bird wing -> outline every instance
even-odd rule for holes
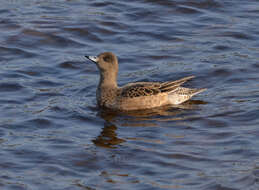
[[[185,77],[181,79],[172,81],[164,82],[161,84],[161,86],[160,90],[163,92],[171,92],[175,90],[184,83],[189,80],[194,78],[196,76],[187,76],[189,77]]]
[[[131,98],[143,96],[149,96],[156,95],[160,93],[167,93],[172,92],[178,88],[181,85],[188,80],[189,80],[195,77],[193,76],[189,76],[191,77],[187,77],[174,81],[170,81],[161,83],[159,82],[144,82],[130,83],[120,88],[120,96],[125,97]]]

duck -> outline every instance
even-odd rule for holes
[[[96,56],[90,56],[86,55],[85,57],[91,61],[95,63],[98,68],[100,73],[100,77],[98,86],[96,91],[96,95],[97,103],[99,107],[119,111],[129,111],[151,109],[158,107],[169,105],[178,105],[184,103],[195,95],[200,93],[206,90],[206,88],[199,89],[182,87],[181,85],[185,83],[185,82],[194,78],[194,76],[188,76],[177,80],[162,82],[137,82],[129,83],[121,87],[118,86],[117,82],[117,78],[119,69],[118,58],[114,53],[110,52],[104,52]]]

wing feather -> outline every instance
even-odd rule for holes
[[[120,94],[122,97],[126,97],[131,98],[143,96],[149,96],[156,95],[160,93],[169,93],[175,91],[180,86],[188,80],[189,80],[195,77],[194,76],[190,76],[174,81],[170,81],[161,83],[159,82],[143,82],[131,83],[125,86],[120,89]]]

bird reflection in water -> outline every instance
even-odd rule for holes
[[[96,146],[98,146],[106,148],[115,148],[115,146],[124,142],[125,142],[125,140],[117,137],[117,132],[116,134],[117,127],[109,122],[105,122],[104,127],[102,130],[102,131],[98,137],[92,141]]]
[[[108,110],[103,109],[99,111],[98,115],[102,117],[105,121],[104,126],[99,136],[95,138],[92,142],[97,146],[107,148],[116,148],[116,146],[126,141],[126,140],[118,137],[116,131],[118,127],[113,123],[122,122],[119,126],[126,126],[139,127],[154,126],[158,125],[154,121],[179,121],[187,119],[183,115],[187,110],[191,110],[198,109],[200,104],[206,104],[208,103],[203,101],[197,100],[190,100],[182,104],[174,106],[170,105],[171,106],[165,106],[152,109],[145,110],[141,110],[126,112],[119,112]]]

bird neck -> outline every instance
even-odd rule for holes
[[[108,72],[105,71],[101,72],[99,83],[99,87],[102,88],[117,88],[117,72]]]

